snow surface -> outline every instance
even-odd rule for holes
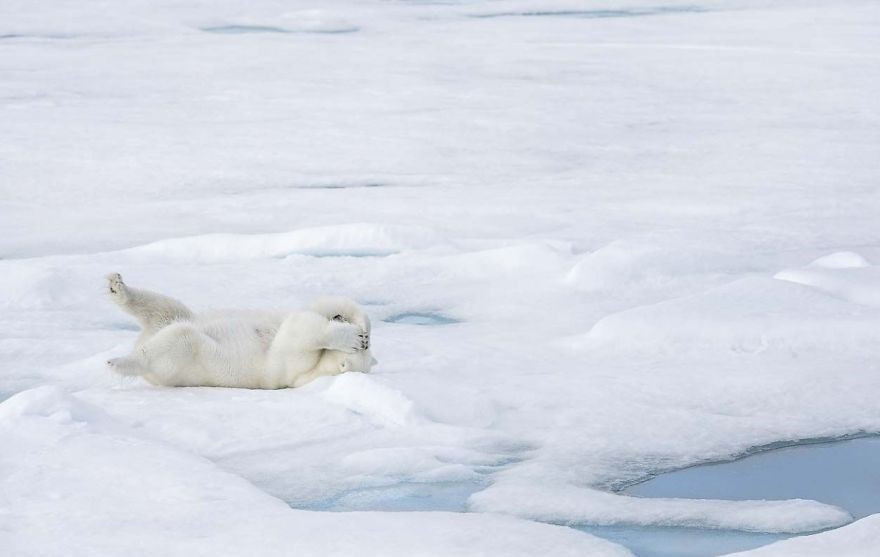
[[[880,527],[880,515],[876,514],[860,520],[842,528],[818,534],[781,541],[753,550],[731,554],[741,557],[822,557],[828,556],[863,557],[871,557],[877,554],[877,532]]]
[[[801,499],[777,501],[739,501],[704,499],[651,498],[629,497],[562,485],[555,490],[546,485],[533,489],[501,483],[471,497],[471,509],[491,511],[499,507],[503,508],[510,500],[519,501],[515,514],[549,522],[573,522],[598,525],[621,524],[696,527],[775,533],[796,533],[843,525],[851,521],[852,517],[844,511],[832,506]]]
[[[660,471],[728,457],[777,441],[880,431],[879,157],[880,7],[873,0],[767,1],[507,0],[464,2],[216,2],[8,0],[0,4],[0,391],[1,404],[0,546],[19,554],[290,554],[519,554],[626,555],[626,550],[570,528],[534,523],[672,525],[806,533],[848,521],[846,510],[807,501],[641,501],[612,491]],[[361,302],[373,318],[374,374],[326,378],[297,390],[165,389],[112,377],[102,363],[127,351],[137,335],[133,322],[105,300],[103,275],[119,270],[130,284],[179,297],[195,308],[301,308],[319,294],[347,295]],[[363,494],[409,486],[453,486],[470,513],[328,513],[321,509],[364,508]],[[838,546],[856,554],[880,543],[876,514],[839,530],[775,544],[766,549]],[[394,319],[400,315],[443,316],[430,326]]]
[[[86,404],[52,387],[42,387],[17,395],[2,405],[0,440],[7,449],[0,458],[4,469],[12,471],[4,479],[3,508],[6,515],[0,540],[7,555],[205,555],[216,551],[229,555],[247,554],[257,549],[260,555],[346,555],[373,554],[410,556],[419,554],[510,555],[558,554],[575,556],[587,554],[624,556],[630,553],[600,539],[571,530],[497,516],[448,513],[420,513],[415,517],[393,513],[319,513],[294,510],[237,476],[221,470],[205,458],[146,440],[120,426],[99,408]],[[26,458],[28,466],[19,465]]]

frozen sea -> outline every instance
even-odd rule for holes
[[[873,556],[880,545],[880,511],[857,492],[877,488],[875,467],[858,476],[859,463],[876,462],[880,404],[880,4],[873,0],[679,0],[291,1],[0,1],[0,400],[0,554],[19,556],[291,555],[386,556],[683,555],[699,543],[754,556]],[[118,270],[130,284],[176,296],[194,308],[301,308],[323,293],[359,300],[373,319],[374,373],[323,378],[298,389],[265,391],[207,388],[163,388],[112,376],[103,363],[130,350],[138,328],[106,299],[103,276]],[[761,457],[760,474],[734,488],[700,464],[737,458],[763,448],[850,437],[840,444],[797,447],[813,456],[785,461],[785,449],[714,466],[741,472]]]

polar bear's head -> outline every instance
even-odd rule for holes
[[[322,297],[315,301],[309,309],[324,316],[328,319],[350,323],[358,327],[369,336],[371,332],[371,324],[369,318],[359,305],[350,299],[339,297]],[[368,373],[377,362],[369,348],[352,353],[332,351],[324,356],[327,365],[336,366],[339,374],[348,371]]]

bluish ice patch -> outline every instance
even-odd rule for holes
[[[334,499],[305,507],[311,510],[334,511],[380,511],[393,512],[436,511],[465,512],[467,508],[467,499],[474,493],[484,488],[486,484],[476,481],[460,482],[417,483],[405,482],[385,487],[368,488],[350,491]]]
[[[399,250],[357,250],[337,251],[333,250],[323,251],[299,251],[277,256],[278,259],[284,259],[288,257],[293,257],[304,256],[320,258],[345,257],[361,258],[378,257],[387,257],[399,253]]]
[[[77,35],[67,34],[30,34],[8,33],[0,33],[0,40],[29,39],[55,39],[60,40],[77,38]]]
[[[279,27],[263,25],[227,25],[202,27],[201,30],[209,33],[226,34],[270,33],[289,33],[289,30]]]
[[[737,460],[699,465],[662,474],[623,490],[624,494],[645,497],[668,497],[706,499],[812,499],[842,507],[858,518],[880,511],[880,437],[872,436],[835,441],[810,441],[787,446],[771,445]],[[577,529],[626,546],[638,557],[712,557],[755,548],[793,536],[785,534],[745,532],[732,530],[669,527],[577,525]],[[403,482],[389,486],[352,490],[333,499],[298,507],[326,511],[388,511],[392,512],[435,511],[466,512],[468,497],[485,487],[485,481],[421,483]],[[429,313],[405,313],[393,317],[401,319],[437,316]]]
[[[376,250],[374,251],[362,251],[340,252],[316,252],[304,254],[313,257],[353,257],[357,258],[376,257],[386,257],[398,253],[397,251],[387,250]]]
[[[437,313],[429,312],[407,312],[393,315],[384,319],[385,322],[399,324],[422,325],[443,325],[457,323],[460,321]]]
[[[323,184],[308,186],[298,186],[299,189],[345,189],[368,188],[374,188],[385,187],[386,184],[375,182],[369,182],[367,183],[347,183],[327,184]]]
[[[843,508],[857,518],[880,512],[880,437],[873,436],[834,442],[812,442],[762,451],[734,461],[699,465],[659,475],[625,490],[626,494],[647,497],[673,497],[741,500],[748,499],[811,499]]]
[[[410,4],[421,5],[439,5],[443,6],[456,5],[468,4],[473,2],[473,0],[406,0],[406,3]]]
[[[328,34],[338,34],[353,33],[359,31],[359,27],[351,26],[327,27],[319,27],[303,29],[290,29],[276,26],[266,25],[256,25],[231,24],[224,25],[201,27],[200,30],[210,33],[221,34],[280,34],[303,33]]]
[[[2,390],[4,391],[0,391],[0,403],[1,403],[8,399],[19,392],[21,391],[7,390]]]
[[[698,6],[662,6],[651,8],[614,9],[572,10],[534,10],[518,12],[503,12],[480,14],[475,14],[470,17],[482,19],[508,17],[570,17],[584,19],[592,19],[638,17],[682,13],[700,13],[708,10]]]
[[[232,187],[224,189],[222,193],[229,196],[262,194],[273,193],[282,193],[297,190],[334,190],[365,189],[399,187],[408,187],[404,185],[379,182],[341,182],[337,183],[314,183],[260,186],[256,186],[244,188],[238,187]]]
[[[626,547],[638,557],[701,557],[716,556],[755,548],[789,537],[782,534],[774,534],[692,528],[619,526],[579,526],[577,529],[606,539]]]
[[[699,499],[756,500],[810,499],[838,506],[848,511],[857,519],[880,511],[880,437],[872,436],[841,440],[815,440],[789,444],[776,444],[758,448],[746,456],[733,461],[704,464],[664,473],[623,490],[624,494],[643,497],[666,497]],[[638,557],[711,557],[758,547],[786,538],[791,535],[691,528],[627,526],[578,526],[579,529],[624,545]]]

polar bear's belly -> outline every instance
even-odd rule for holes
[[[271,320],[243,319],[238,315],[195,324],[214,343],[211,350],[197,358],[191,370],[183,374],[181,380],[196,385],[253,388],[275,388],[270,378],[266,377],[266,355],[278,328]]]

